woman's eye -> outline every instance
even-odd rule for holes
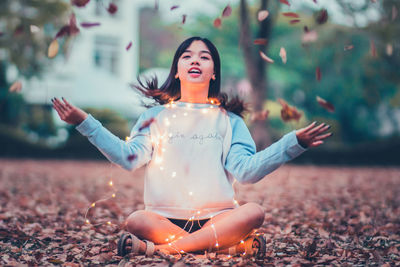
[[[209,58],[207,57],[201,57],[202,59],[209,60]]]
[[[183,56],[183,58],[189,58],[191,56],[185,55],[187,56]]]

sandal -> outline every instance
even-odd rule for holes
[[[118,242],[118,256],[122,256],[122,257],[130,253],[137,255],[139,254],[140,244],[141,240],[134,235],[129,233],[124,233],[121,237]],[[155,247],[154,243],[150,241],[144,240],[146,244],[146,249],[145,254],[146,256],[150,256],[154,255]],[[132,241],[132,245],[131,251],[127,251],[126,248],[126,241],[129,239],[133,240]]]
[[[263,235],[252,235],[245,240],[245,251],[244,255],[250,256],[254,256],[257,259],[264,259],[266,251],[266,241]],[[236,249],[236,245],[229,248],[229,255],[234,255],[237,253]]]

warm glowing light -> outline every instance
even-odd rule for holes
[[[174,239],[175,237],[175,235],[173,235],[169,237],[171,238],[169,239]]]
[[[166,238],[165,241],[168,242],[169,240],[170,239]]]
[[[167,150],[164,148],[162,148],[162,152],[165,152]]]
[[[219,244],[217,243],[214,245],[217,247],[219,247]]]
[[[171,177],[175,177],[176,176],[176,172],[172,172]]]
[[[234,202],[234,204],[238,205],[238,204],[237,200],[232,201]]]
[[[209,111],[206,109],[202,109],[203,114],[204,113],[207,113]]]
[[[211,226],[214,230],[215,227],[213,223]]]
[[[191,102],[190,104],[189,102],[187,105],[188,108],[191,108],[192,106]]]
[[[111,225],[111,222],[109,221],[106,223],[109,225]]]
[[[169,246],[173,245],[171,244],[173,243],[168,243]]]
[[[86,220],[86,223],[89,224],[90,224],[90,222],[87,218]]]
[[[160,166],[160,170],[164,170],[164,167],[162,166]]]
[[[161,157],[156,156],[155,162],[158,164],[162,162],[163,160],[163,158]]]
[[[190,190],[189,195],[192,196],[193,194],[192,190],[191,192]]]
[[[241,240],[240,243],[243,244],[244,242],[245,241]]]
[[[247,253],[245,252],[241,255],[245,255]]]
[[[95,207],[95,203],[93,203],[92,202],[91,207]]]
[[[176,114],[173,114],[172,117],[175,118],[177,117]]]
[[[125,141],[129,141],[130,139],[130,137],[128,136],[126,136]]]
[[[182,115],[187,116],[188,115],[187,112],[183,112],[185,113]]]
[[[110,181],[109,184],[111,186],[113,186],[113,181]]]
[[[114,194],[116,193],[112,194],[112,196],[114,199],[116,195]]]
[[[182,249],[180,252],[181,253],[185,253]]]
[[[202,212],[198,211],[197,210],[197,214],[200,214]]]

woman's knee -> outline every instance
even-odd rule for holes
[[[146,227],[148,224],[148,215],[146,211],[142,210],[138,210],[129,215],[127,219],[126,220],[126,226],[128,231],[134,234],[141,235],[141,233],[146,232]]]
[[[242,206],[246,206],[246,211],[247,209],[249,224],[250,222],[253,226],[253,228],[257,228],[261,227],[264,221],[265,216],[265,212],[263,207],[258,204],[254,203],[248,203]]]

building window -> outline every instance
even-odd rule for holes
[[[118,74],[119,70],[118,66],[120,61],[120,54],[119,43],[118,39],[110,37],[100,36],[95,36],[95,46],[93,59],[96,67],[103,69],[113,74]]]

